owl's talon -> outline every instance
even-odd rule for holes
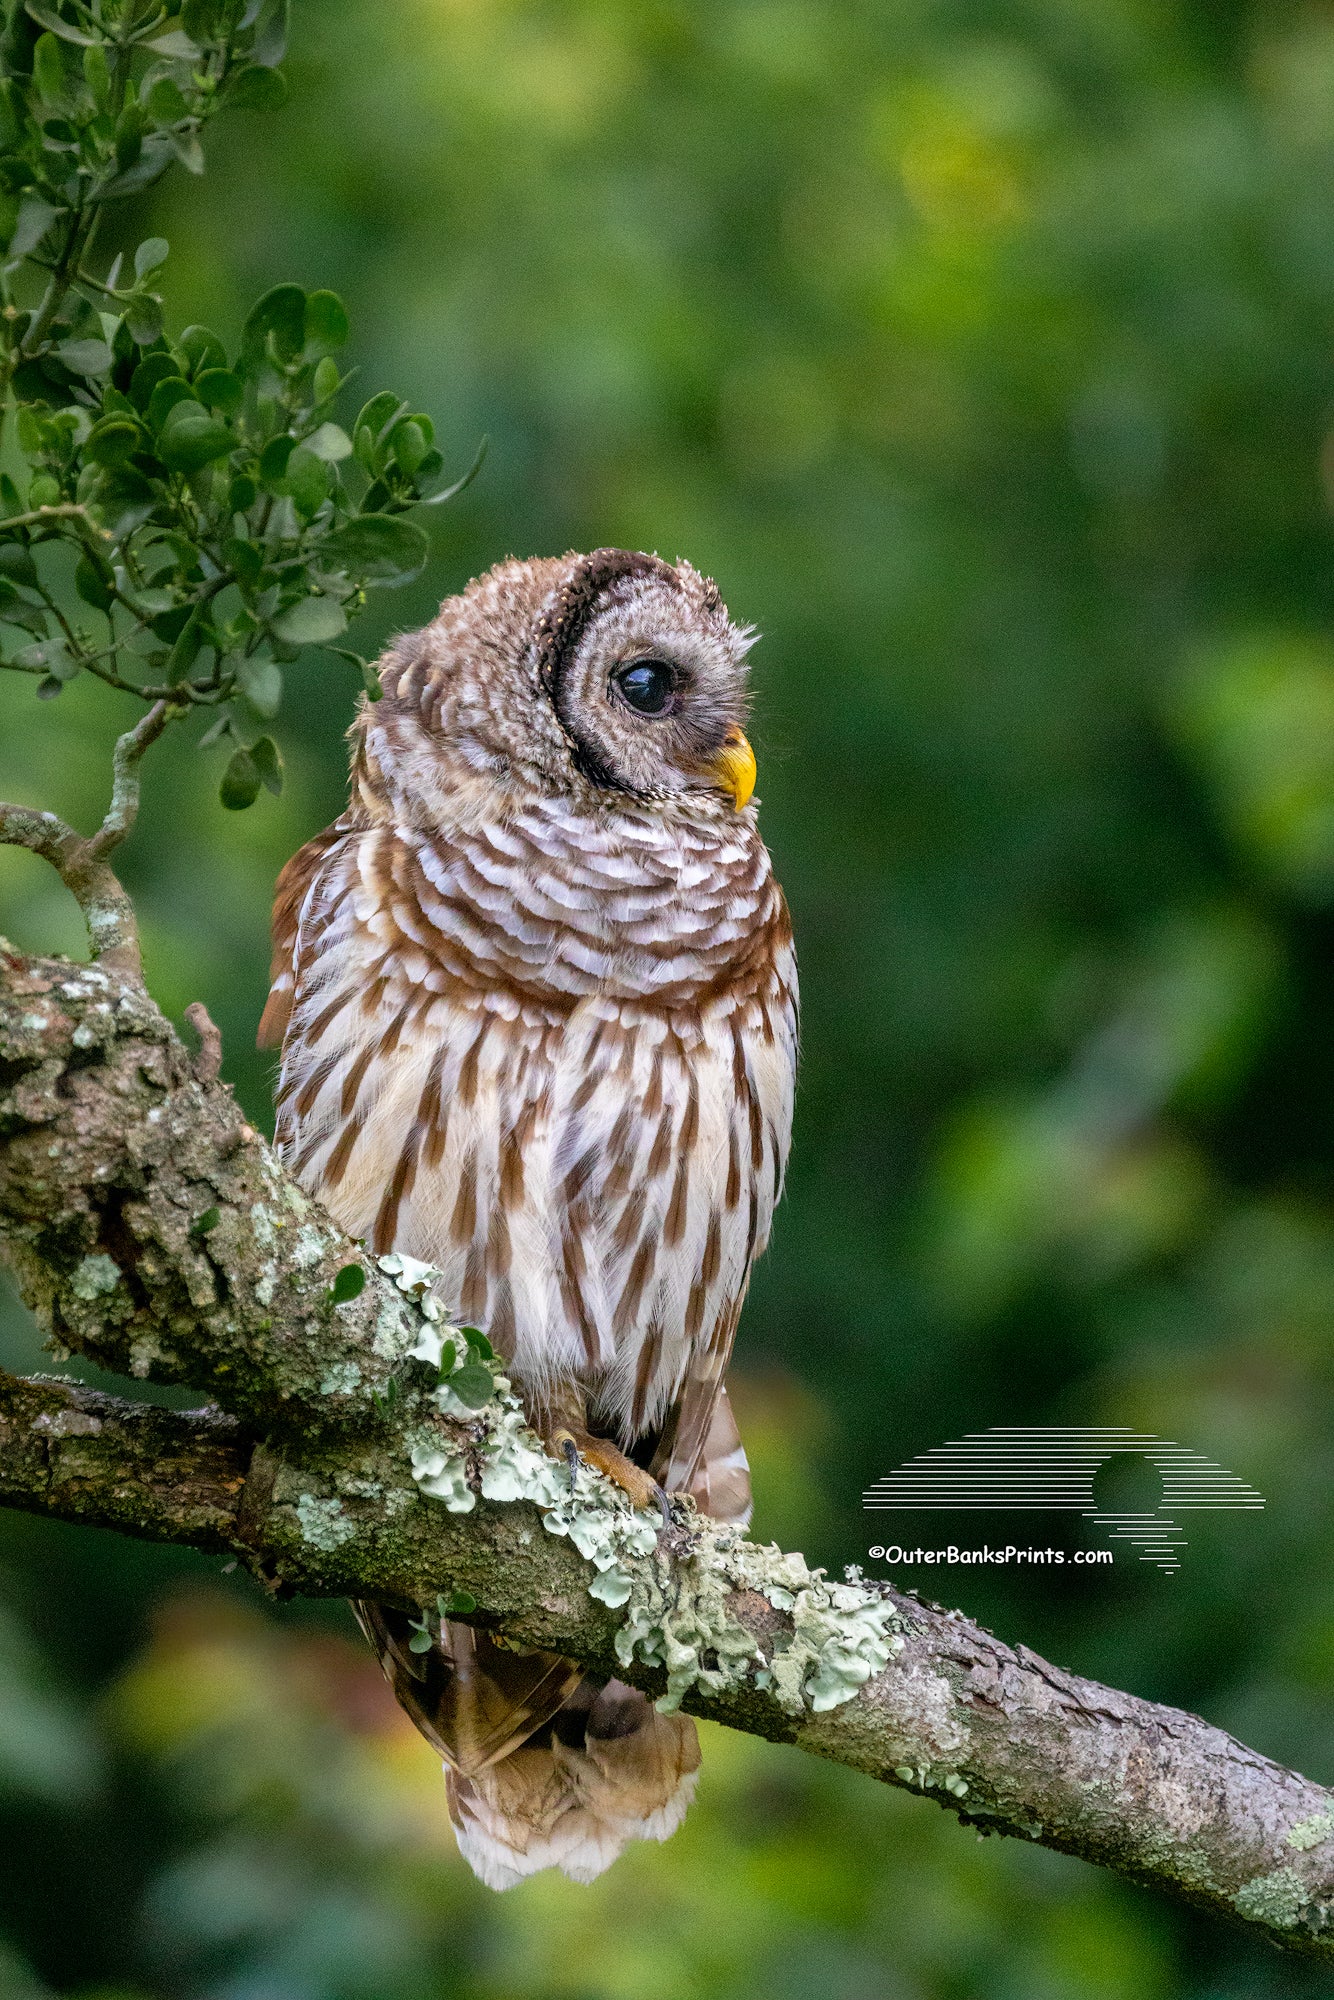
[[[561,1441],[567,1464],[570,1494],[574,1496],[576,1489],[576,1481],[579,1458],[578,1446],[572,1436],[566,1435]]]

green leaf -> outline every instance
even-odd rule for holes
[[[180,31],[171,31],[150,41],[147,46],[162,55],[175,60],[197,61],[202,53],[199,47],[189,35]]]
[[[137,278],[142,279],[161,266],[165,261],[169,253],[169,245],[166,239],[159,237],[152,237],[139,244],[134,256],[134,266]]]
[[[307,449],[298,446],[289,459],[286,481],[287,489],[300,514],[308,519],[315,514],[329,493],[331,477],[327,464]]]
[[[399,517],[372,514],[357,516],[331,532],[320,544],[320,560],[325,566],[384,582],[403,583],[422,573],[429,555],[429,542],[420,527]]]
[[[0,542],[0,573],[16,582],[30,587],[36,584],[37,573],[35,564],[27,545],[16,541]],[[11,501],[7,500],[15,512],[19,510],[18,497],[16,493]]]
[[[290,5],[290,0],[266,0],[259,14],[252,51],[253,60],[269,68],[281,61],[286,50]]]
[[[192,473],[228,454],[235,446],[234,436],[226,426],[209,417],[197,403],[181,403],[173,410],[158,442],[158,455],[169,470],[185,473]]]
[[[346,629],[346,617],[340,604],[334,598],[322,596],[305,596],[289,606],[271,621],[271,629],[277,638],[295,646],[319,644],[336,637]]]
[[[163,324],[163,314],[160,300],[148,295],[136,295],[127,302],[125,314],[125,324],[136,344],[142,347],[149,347],[162,336]]]
[[[295,441],[290,435],[282,434],[270,440],[262,452],[259,463],[259,475],[263,484],[276,486],[285,480],[289,461],[295,448]]]
[[[416,1628],[408,1642],[409,1650],[416,1654],[421,1654],[431,1650],[434,1642],[429,1632]]]
[[[60,359],[72,373],[88,376],[100,375],[109,371],[112,365],[113,357],[111,348],[105,341],[96,339],[71,339],[60,343],[55,351]]]
[[[470,1409],[480,1409],[491,1400],[494,1393],[494,1381],[490,1370],[479,1364],[469,1363],[452,1375],[448,1381],[448,1388]]]
[[[406,407],[402,400],[388,390],[370,399],[359,413],[353,428],[354,438],[364,428],[370,432],[372,445],[377,446],[393,423]]]
[[[227,368],[209,367],[198,374],[194,381],[194,392],[199,401],[211,409],[220,411],[226,415],[234,415],[241,407],[244,397],[244,387],[239,378]]]
[[[317,363],[312,382],[312,396],[314,404],[318,406],[328,402],[336,393],[340,385],[340,380],[338,367],[332,356],[326,355]]]
[[[442,1618],[454,1616],[466,1616],[478,1610],[477,1601],[473,1595],[465,1590],[455,1589],[447,1599],[438,1595],[437,1602],[438,1613]]]
[[[34,192],[29,192],[21,200],[10,240],[8,254],[11,259],[25,257],[38,247],[57,218],[66,211],[53,205]]]
[[[169,685],[177,685],[184,680],[198,655],[202,641],[200,613],[197,606],[189,609],[186,620],[173,645],[166,664],[166,677]]]
[[[40,36],[33,48],[32,65],[33,79],[41,99],[48,105],[57,105],[65,96],[65,70],[59,42],[54,33],[48,32]]]
[[[451,1341],[442,1342],[439,1371],[442,1377],[450,1374],[453,1370],[458,1357],[455,1343]]]
[[[346,1304],[357,1298],[366,1286],[366,1273],[359,1263],[351,1263],[344,1266],[338,1271],[331,1288],[331,1294],[335,1304]]]
[[[489,438],[484,436],[481,440],[472,464],[460,478],[448,487],[424,499],[422,505],[440,505],[454,498],[470,485],[482,467],[489,447]]]
[[[201,177],[205,170],[205,162],[201,143],[196,131],[173,131],[168,135],[171,152],[190,173]]]
[[[203,419],[207,414],[195,398],[190,386],[181,375],[168,375],[160,379],[153,388],[147,411],[148,421],[155,431],[164,429],[171,412],[188,404]],[[188,421],[188,413],[183,413],[181,420]]]
[[[193,324],[184,330],[177,344],[187,363],[189,373],[196,379],[203,370],[226,369],[226,353],[222,342],[215,333],[203,325]]]
[[[134,450],[138,448],[142,435],[138,425],[130,418],[118,414],[101,419],[93,428],[84,446],[85,459],[101,466],[117,466],[125,464]]]
[[[86,603],[103,612],[109,610],[114,600],[112,589],[102,571],[85,552],[75,570],[75,587],[78,594]]]
[[[420,425],[412,419],[406,419],[395,426],[391,439],[393,453],[396,461],[405,474],[410,478],[426,458],[430,446]]]
[[[304,320],[305,342],[308,351],[328,353],[338,350],[346,344],[350,330],[346,309],[337,294],[327,289],[311,293],[306,299]]]
[[[249,315],[242,335],[242,351],[247,362],[253,365],[263,361],[271,338],[274,353],[284,362],[298,358],[304,344],[306,295],[301,288],[291,283],[274,287],[260,299]]]
[[[251,756],[265,787],[275,796],[280,795],[283,787],[284,769],[280,752],[270,736],[262,736],[251,748]]]
[[[254,504],[257,496],[257,487],[253,478],[248,474],[239,474],[233,478],[228,498],[228,511],[232,514],[246,514]]]
[[[162,352],[155,352],[145,357],[135,369],[130,380],[128,394],[134,406],[142,412],[148,409],[153,391],[159,382],[170,376],[179,376],[179,366],[174,357]]]
[[[285,104],[289,93],[285,80],[276,68],[256,64],[237,71],[226,88],[223,102],[231,109],[262,112],[278,110]]]
[[[201,45],[217,35],[221,24],[217,0],[183,0],[180,12],[181,28],[194,44]]]
[[[219,795],[222,805],[229,810],[244,810],[253,804],[261,788],[261,776],[249,752],[242,747],[234,753],[226,768],[221,782]]]
[[[459,1329],[465,1337],[470,1354],[473,1354],[486,1362],[496,1359],[494,1347],[485,1334],[476,1328],[470,1326]]]
[[[63,19],[53,7],[41,4],[39,0],[27,0],[26,11],[33,20],[56,36],[73,43],[89,46],[96,44],[98,37],[75,27]]]
[[[304,441],[305,449],[329,464],[340,462],[351,455],[353,446],[345,431],[337,423],[325,422]]]
[[[221,551],[224,561],[246,589],[251,589],[257,581],[263,564],[262,553],[256,545],[244,539],[232,537],[225,541]]]
[[[189,1234],[197,1238],[208,1235],[219,1226],[221,1219],[220,1209],[215,1206],[205,1211],[191,1226]]]
[[[238,683],[247,701],[266,721],[276,715],[281,705],[283,690],[283,679],[281,669],[272,659],[260,656],[250,656],[241,661],[237,669]]]
[[[188,107],[179,86],[169,77],[159,77],[150,87],[146,97],[142,100],[151,119],[159,125],[174,125],[184,120],[188,115]]]

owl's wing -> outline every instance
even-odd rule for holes
[[[692,1371],[667,1419],[650,1462],[650,1472],[666,1492],[689,1492],[702,1513],[723,1522],[747,1527],[753,1510],[749,1467],[727,1391],[720,1379]]]
[[[352,1605],[358,1621],[380,1658],[382,1668],[401,1706],[450,1767],[465,1777],[474,1776],[500,1759],[549,1722],[583,1679],[583,1668],[568,1659],[542,1651],[497,1643],[489,1634],[456,1621],[443,1621],[438,1641],[424,1652],[413,1653],[409,1642],[416,1628],[404,1612],[363,1600]]]
[[[271,924],[272,946],[270,991],[257,1034],[257,1047],[264,1049],[281,1045],[295,1000],[297,961],[302,917],[307,903],[320,878],[323,864],[346,831],[341,824],[335,824],[312,838],[287,861],[277,880]]]

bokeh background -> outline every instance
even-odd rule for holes
[[[689,555],[765,635],[754,656],[763,823],[794,910],[804,985],[804,1058],[789,1192],[740,1333],[738,1398],[756,1466],[757,1529],[837,1568],[889,1538],[859,1493],[909,1454],[990,1423],[1129,1424],[1192,1444],[1262,1489],[1265,1512],[1203,1517],[1175,1577],[1118,1554],[1113,1571],[937,1571],[916,1581],[1067,1666],[1199,1711],[1276,1757],[1334,1781],[1334,1504],[1330,1361],[1334,1298],[1334,541],[1334,6],[1307,0],[297,0],[286,111],[217,125],[205,181],[169,180],[123,226],[170,238],[169,312],[235,336],[251,298],[279,279],[344,293],[365,395],[390,386],[430,413],[458,469],[489,434],[484,474],[435,518],[431,571],[363,620],[367,650],[500,556],[613,543]],[[637,1849],[591,1890],[549,1876],[497,1899],[454,1856],[437,1767],[390,1701],[340,1606],[274,1607],[203,1559],[10,1516],[0,1520],[0,1985],[4,2000],[513,2000],[829,1994],[836,2000],[1234,2000],[1327,1992],[1326,1976],[1066,1858],[963,1830],[935,1805],[710,1728],[699,1804],[669,1847]],[[203,997],[250,1116],[269,1124],[269,1067],[252,1049],[265,984],[267,899],[280,862],[339,808],[352,670],[312,656],[278,724],[289,787],[240,816],[217,805],[217,753],[158,749],[124,871],[141,905],[152,986],[171,1013]],[[43,708],[19,679],[0,687],[0,790],[92,824],[103,808],[115,698],[81,682]],[[72,908],[37,862],[1,852],[0,927],[24,946],[83,951]],[[0,1320],[0,1359],[40,1367],[36,1337],[12,1300]],[[924,1540],[979,1539],[979,1518],[901,1517]],[[988,1521],[987,1540],[1033,1538],[1024,1516]]]

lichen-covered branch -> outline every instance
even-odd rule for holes
[[[24,1292],[55,1340],[126,1374],[194,1384],[229,1413],[149,1410],[63,1382],[0,1380],[0,1504],[238,1556],[271,1586],[314,1595],[364,1596],[416,1607],[472,1597],[477,1621],[628,1679],[698,1714],[809,1750],[936,1799],[973,1824],[1075,1853],[1241,1923],[1287,1947],[1334,1959],[1334,1794],[1256,1754],[1197,1718],[1080,1680],[950,1614],[884,1588],[834,1584],[796,1557],[756,1546],[677,1500],[668,1534],[585,1467],[575,1497],[527,1430],[503,1382],[479,1410],[459,1394],[473,1361],[441,1355],[449,1341],[408,1299],[410,1272],[387,1275],[292,1184],[218,1082],[210,1025],[193,1060],[133,977],[0,951],[0,1236]],[[333,1280],[353,1260],[368,1273],[361,1296],[336,1305]]]
[[[1013,1649],[961,1618],[885,1588],[876,1595],[900,1645],[888,1664],[849,1700],[819,1712],[745,1672],[693,1684],[683,1704],[697,1714],[808,1750],[932,1797],[981,1829],[1025,1837],[1096,1862],[1250,1926],[1286,1947],[1334,1957],[1328,1912],[1334,1897],[1334,1794],[1266,1760],[1196,1717],[1063,1673],[1024,1648]],[[419,1496],[401,1450],[336,1445],[302,1460],[250,1444],[238,1425],[217,1413],[146,1410],[68,1383],[0,1379],[0,1504],[239,1556],[268,1581],[307,1595],[370,1595],[409,1606],[465,1590],[482,1608],[475,1617],[522,1643],[550,1647],[661,1693],[668,1672],[625,1655],[621,1615],[590,1592],[597,1575],[567,1534],[550,1534],[533,1504],[485,1499],[463,1514]],[[797,1604],[811,1579],[800,1559],[738,1541],[686,1510],[651,1554],[627,1559],[739,1656],[777,1660],[793,1642]]]
[[[105,966],[23,958],[0,941],[0,1237],[25,1297],[56,1348],[80,1351],[109,1370],[141,1379],[192,1383],[271,1436],[373,1429],[384,1421],[381,1406],[419,1323],[407,1299],[377,1272],[354,1302],[335,1306],[331,1290],[338,1271],[366,1254],[295,1187],[218,1080],[208,1036],[195,1061],[134,976]]]

